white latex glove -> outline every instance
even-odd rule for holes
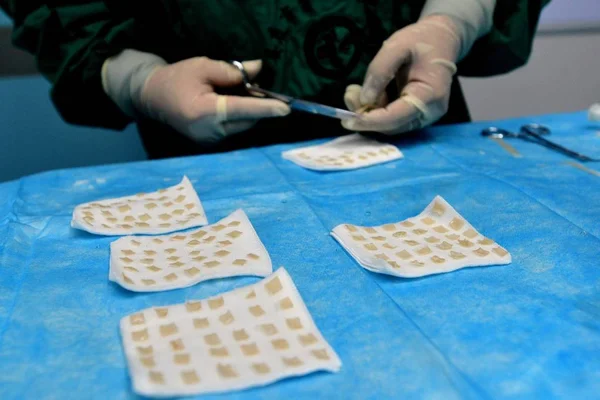
[[[208,142],[215,142],[229,135],[241,132],[250,128],[262,118],[285,116],[290,113],[290,108],[284,103],[277,100],[235,96],[226,96],[215,93],[214,88],[235,86],[242,83],[241,73],[228,63],[202,57],[185,60],[171,65],[157,67],[148,77],[138,99],[133,99],[134,106],[140,111],[148,116],[171,126],[181,133],[197,141]],[[243,63],[251,79],[258,74],[262,66],[261,61],[251,61]]]
[[[346,120],[341,123],[345,128],[354,131],[375,131],[390,135],[402,133],[430,125],[438,120],[447,112],[452,79],[457,70],[455,66],[461,53],[461,40],[456,19],[442,15],[431,15],[423,18],[417,22],[394,33],[384,44],[369,66],[363,86],[351,85],[347,88],[344,99],[348,108],[354,112],[368,106],[375,109],[362,113],[361,119]],[[388,104],[385,89],[393,79],[397,80],[400,98]]]
[[[117,55],[106,60],[102,69],[102,82],[105,93],[115,102],[124,113],[134,118],[143,116],[155,119],[171,126],[183,134],[199,142],[210,143],[218,141],[225,137],[248,129],[262,118],[284,116],[291,111],[285,103],[275,100],[250,97],[226,96],[215,94],[215,88],[235,86],[242,84],[242,75],[236,68],[225,62],[202,57],[185,60],[171,65],[158,56],[130,49],[126,49]],[[250,77],[254,78],[260,71],[262,64],[260,59],[243,63]]]

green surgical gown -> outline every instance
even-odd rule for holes
[[[367,67],[385,39],[395,31],[418,19],[425,0],[243,0],[200,1],[196,0],[108,0],[102,1],[68,0],[39,1],[35,0],[0,0],[0,5],[14,20],[13,42],[16,46],[34,55],[40,72],[52,83],[51,98],[62,118],[69,123],[121,130],[132,122],[103,92],[100,75],[103,60],[127,48],[154,53],[171,62],[197,56],[206,56],[214,59],[263,60],[265,66],[258,79],[260,86],[285,94],[344,108],[343,95],[347,84],[362,82]],[[136,121],[149,157],[157,158],[226,150],[346,134],[337,120],[293,112],[289,117],[262,121],[249,131],[234,136],[214,146],[199,145],[154,121]],[[525,64],[529,57],[540,12],[549,0],[498,0],[492,31],[477,42],[470,53],[459,65],[459,76],[489,76],[508,72]],[[448,113],[438,124],[469,121],[469,115],[459,84],[455,79]]]

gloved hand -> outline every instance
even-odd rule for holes
[[[286,104],[276,100],[247,97],[218,95],[214,89],[218,87],[231,87],[242,83],[241,73],[234,67],[224,61],[217,61],[203,57],[189,59],[169,65],[161,59],[155,56],[130,50],[115,61],[106,63],[103,73],[104,89],[122,109],[131,115],[141,114],[169,125],[181,133],[199,142],[210,143],[218,141],[227,136],[247,130],[262,118],[277,117],[289,114],[290,110]],[[258,74],[262,65],[260,60],[244,62],[244,65],[251,79]]]
[[[394,33],[384,44],[369,66],[363,86],[351,85],[347,88],[344,99],[348,108],[354,112],[368,106],[375,109],[362,113],[362,118],[342,121],[342,125],[347,129],[355,131],[375,131],[390,135],[397,134],[424,127],[437,121],[447,112],[453,75],[457,72],[456,63],[462,54],[459,20],[443,15],[431,15],[423,18],[417,22]],[[386,87],[394,78],[398,86],[399,98],[389,104],[386,96]]]

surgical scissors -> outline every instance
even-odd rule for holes
[[[261,88],[257,85],[252,83],[243,63],[238,61],[232,60],[228,62],[236,67],[240,72],[242,74],[243,84],[249,94],[256,97],[266,97],[278,100],[284,102],[289,105],[292,109],[339,119],[360,118],[360,114],[346,110],[294,98],[293,97],[274,92]]]
[[[573,158],[583,161],[600,161],[600,159],[593,158],[566,148],[543,137],[543,136],[551,134],[551,129],[543,125],[531,123],[531,124],[522,125],[518,133],[512,132],[505,129],[493,126],[485,129],[481,132],[482,136],[491,137],[497,139],[502,139],[506,137],[513,138],[517,138],[537,143],[562,153]]]

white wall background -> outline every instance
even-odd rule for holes
[[[545,26],[567,25],[577,27],[588,24],[597,26],[600,25],[600,2],[597,0],[553,0],[546,8],[542,16],[542,24]]]
[[[498,77],[479,79],[461,78],[473,120],[492,120],[519,116],[576,111],[586,109],[594,102],[600,102],[600,0],[553,0],[544,12],[530,61],[526,66],[512,73]]]
[[[586,109],[595,102],[600,102],[600,32],[595,32],[552,35],[539,34],[534,49],[530,62],[526,67],[504,76],[482,79],[461,79],[473,120],[490,120],[520,116],[576,111]]]

